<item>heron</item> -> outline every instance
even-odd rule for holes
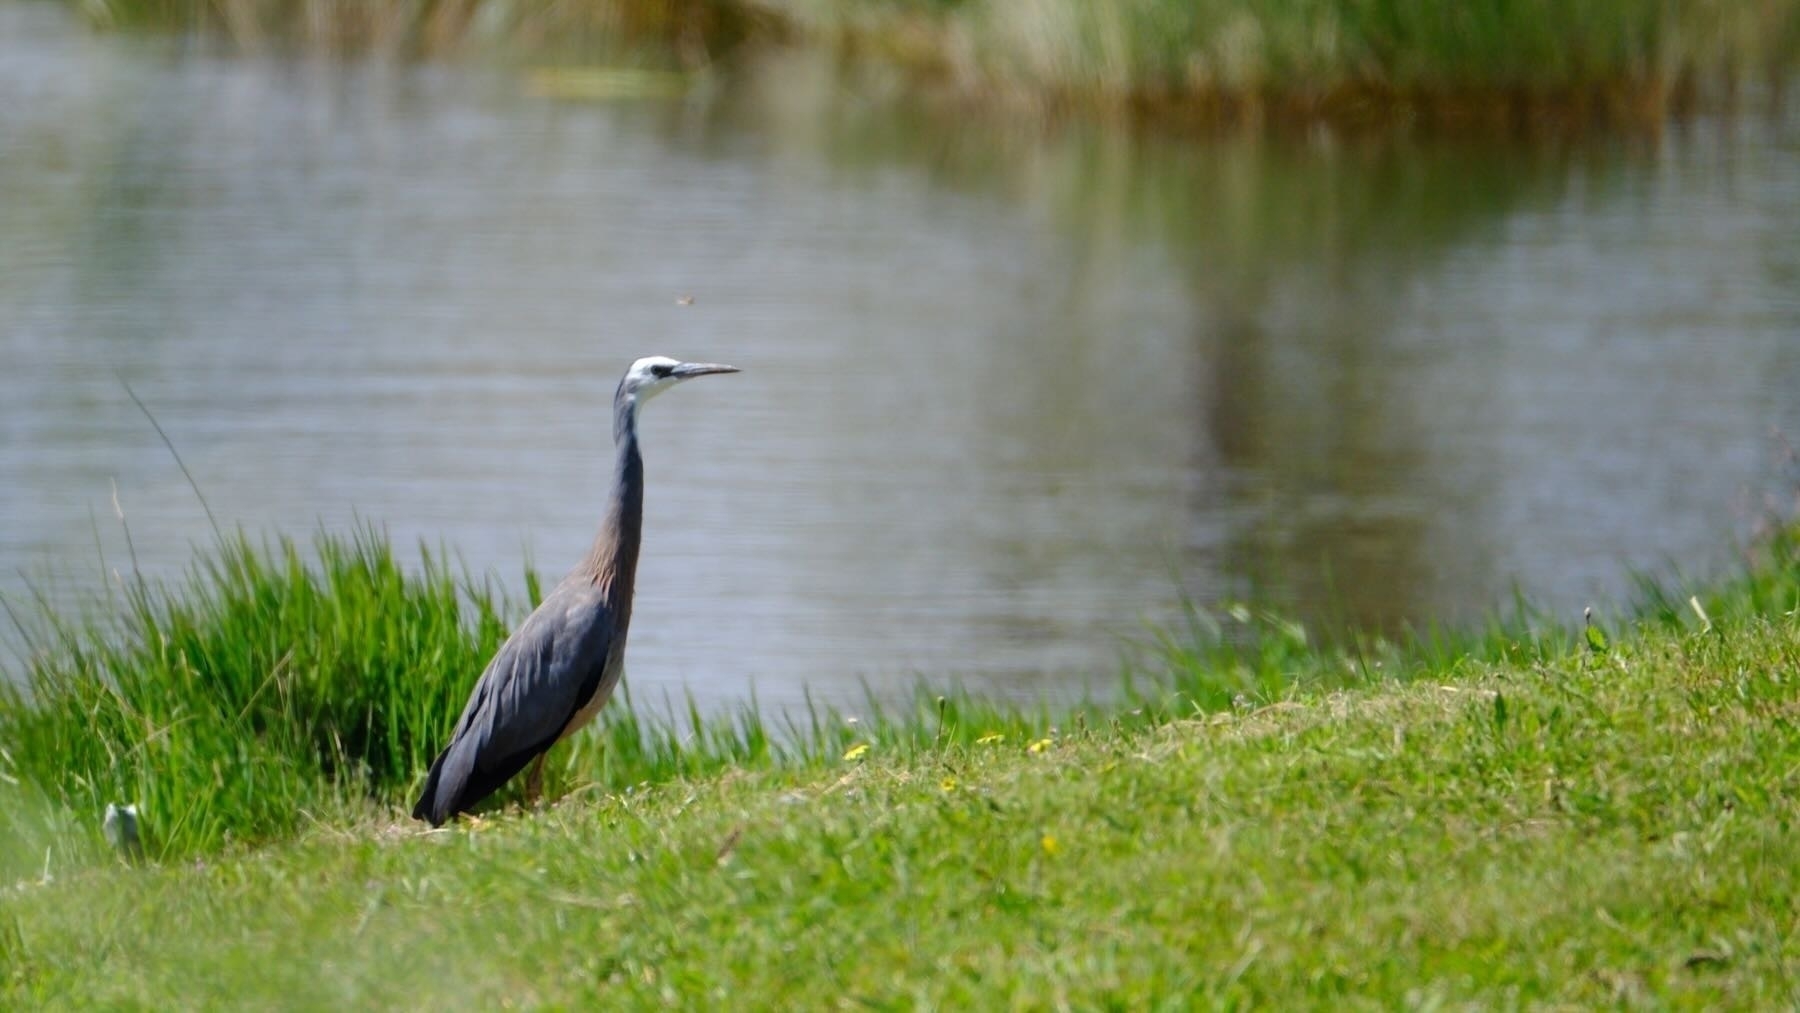
[[[652,356],[633,361],[617,387],[612,406],[617,471],[600,528],[586,557],[551,591],[497,651],[477,681],[447,745],[434,761],[412,815],[437,827],[492,794],[530,764],[527,798],[537,799],[546,754],[557,743],[585,727],[604,706],[621,676],[641,539],[644,477],[637,433],[639,411],[650,398],[678,384],[700,376],[738,372],[737,367]]]

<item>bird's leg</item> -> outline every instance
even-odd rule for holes
[[[533,763],[528,775],[525,789],[526,793],[526,803],[528,807],[536,807],[540,799],[542,784],[543,771],[547,756],[547,752],[539,754]]]

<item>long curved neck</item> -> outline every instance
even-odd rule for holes
[[[643,464],[637,441],[635,404],[623,402],[615,407],[616,465],[610,499],[592,547],[577,572],[601,588],[613,599],[614,607],[628,609],[634,584],[641,536],[643,495]]]

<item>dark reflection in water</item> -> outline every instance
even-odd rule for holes
[[[47,567],[75,588],[97,574],[92,509],[109,565],[125,561],[108,485],[116,478],[143,568],[174,575],[208,536],[204,514],[114,377],[124,373],[156,409],[222,518],[253,530],[298,533],[378,519],[399,542],[441,541],[515,588],[521,558],[560,572],[591,535],[610,460],[606,402],[623,364],[650,351],[737,362],[746,373],[658,400],[645,421],[650,494],[631,678],[640,696],[688,685],[710,702],[757,692],[770,705],[902,684],[915,672],[1023,695],[1108,684],[1120,636],[1171,611],[1178,583],[1204,602],[1256,592],[1311,620],[1372,627],[1466,618],[1505,604],[1512,587],[1566,612],[1625,593],[1632,567],[1719,565],[1774,463],[1770,430],[1800,431],[1800,123],[1792,115],[1686,126],[1654,141],[1508,145],[1310,138],[1181,140],[1069,128],[1046,135],[910,109],[804,59],[757,67],[685,102],[557,102],[531,96],[511,72],[243,57],[72,30],[60,6],[0,8],[0,102],[0,591]]]

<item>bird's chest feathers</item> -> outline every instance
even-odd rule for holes
[[[606,704],[622,673],[625,637],[621,635],[615,636],[607,649],[600,678],[592,695],[581,703],[558,739],[566,739],[589,724]]]

